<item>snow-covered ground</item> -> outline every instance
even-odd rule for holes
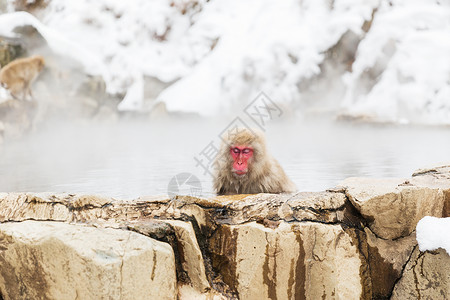
[[[361,41],[356,51],[353,63],[347,71],[338,72],[335,80],[341,82],[345,93],[339,93],[332,88],[323,87],[326,96],[333,99],[335,112],[355,116],[365,116],[376,120],[405,123],[450,124],[450,1],[410,0],[370,0],[366,1],[348,0],[289,0],[281,1],[259,0],[173,0],[129,0],[79,0],[75,1],[51,0],[46,8],[35,13],[39,21],[19,15],[13,22],[31,22],[50,41],[63,39],[77,46],[67,53],[74,53],[85,63],[100,61],[108,93],[129,93],[118,107],[123,110],[136,110],[142,107],[146,76],[155,77],[164,82],[174,82],[158,95],[156,102],[164,102],[168,111],[197,113],[206,116],[212,116],[241,109],[262,91],[286,108],[300,115],[305,112],[305,94],[302,85],[330,79],[321,77],[328,54],[346,32],[351,31]],[[1,34],[8,30],[0,26]],[[321,99],[312,99],[319,104]],[[13,6],[9,0],[10,12]]]
[[[450,256],[450,218],[439,218],[428,216],[426,216],[419,221],[416,228],[416,236],[418,243],[420,251],[435,250],[439,248],[445,249]]]
[[[411,122],[436,124],[443,123],[450,124],[450,1],[428,1],[415,0],[411,1],[394,1],[392,7],[386,2],[382,1],[370,31],[360,44],[358,50],[352,73],[345,75],[348,88],[346,97],[343,105],[351,112],[355,114],[367,114],[389,121],[405,123]],[[367,79],[372,81],[367,89]]]

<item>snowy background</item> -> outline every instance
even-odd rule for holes
[[[125,1],[103,0],[92,1],[88,0],[14,1],[10,0],[1,6],[6,13],[0,15],[0,35],[15,35],[10,31],[19,24],[31,24],[38,30],[56,52],[80,60],[88,73],[101,75],[105,79],[107,92],[113,95],[122,95],[118,110],[150,110],[161,102],[168,113],[191,113],[208,116],[231,113],[243,107],[263,91],[283,108],[300,118],[306,115],[325,114],[335,118],[346,118],[379,122],[434,124],[450,124],[450,1],[410,0],[385,1],[381,0],[356,1],[352,0],[288,0],[284,1],[194,0],[135,0]],[[150,79],[158,82],[162,88],[160,93],[149,98],[143,94]],[[42,3],[37,8],[29,10],[34,16],[23,13],[13,13],[20,3],[31,6],[35,2]]]

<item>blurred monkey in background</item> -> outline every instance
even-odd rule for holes
[[[37,77],[44,67],[45,61],[43,57],[39,55],[36,55],[25,58],[17,59],[4,66],[0,71],[0,84],[9,91],[12,96],[16,99],[26,100],[28,95],[33,100],[33,96],[31,90],[31,86],[33,82]]]

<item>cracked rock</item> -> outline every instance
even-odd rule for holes
[[[0,193],[0,299],[235,299],[390,299],[447,299],[449,292],[449,255],[442,251],[419,253],[414,231],[418,221],[425,215],[448,217],[450,204],[450,166],[420,169],[409,179],[377,179],[349,178],[340,187],[322,192],[301,192],[294,194],[265,194],[220,196],[211,198],[152,196],[129,200],[89,195],[38,193]]]
[[[310,222],[300,223],[291,223],[282,222],[277,229],[268,228],[255,222],[239,225],[223,225],[210,240],[209,250],[211,253],[213,266],[218,269],[226,283],[236,290],[241,299],[317,299],[324,298],[351,299],[368,298],[364,293],[365,288],[360,275],[362,264],[357,246],[353,243],[353,239],[339,225],[328,225]]]
[[[436,251],[430,251],[422,252],[421,253],[417,246],[412,255],[410,260],[406,266],[402,277],[395,286],[391,299],[395,300],[398,299],[443,299],[441,300],[448,299],[450,293],[450,257],[443,248]]]
[[[169,245],[130,231],[106,228],[97,228],[79,225],[72,225],[59,222],[27,221],[19,223],[6,223],[0,225],[0,291],[5,299],[146,299],[176,299],[176,278],[173,251]]]
[[[443,210],[445,197],[442,189],[435,187],[429,187],[417,186],[404,179],[383,179],[361,178],[349,178],[340,183],[344,188],[349,199],[353,205],[361,214],[367,222],[372,232],[382,239],[393,239],[407,236],[411,234],[415,228],[419,220],[425,216],[432,216],[441,217]]]

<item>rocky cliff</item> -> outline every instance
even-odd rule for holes
[[[420,252],[417,246],[414,227],[423,216],[450,217],[450,165],[437,168],[420,170],[409,179],[372,179],[350,178],[334,189],[317,193],[238,195],[205,199],[182,196],[172,199],[163,196],[145,197],[129,201],[88,195],[58,194],[6,193],[0,195],[0,291],[3,299],[178,299],[375,299],[447,299],[450,294],[450,256],[443,250]]]

